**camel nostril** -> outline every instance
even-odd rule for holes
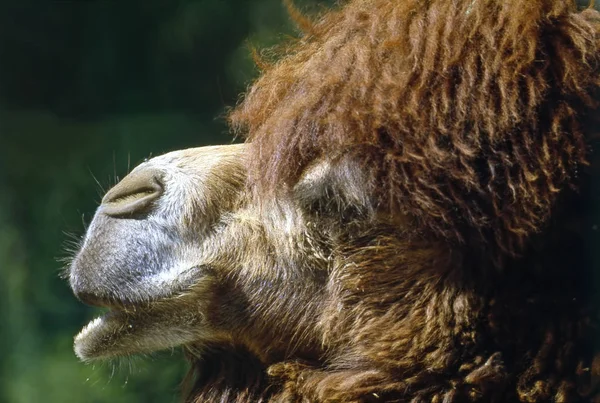
[[[132,172],[116,185],[104,196],[101,206],[103,213],[113,217],[126,217],[148,212],[152,206],[154,201],[158,199],[162,194],[164,190],[160,179],[163,175],[155,169],[143,169],[136,172]]]

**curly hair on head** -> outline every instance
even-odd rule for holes
[[[587,165],[586,138],[592,136],[592,125],[581,124],[591,118],[597,106],[594,96],[600,83],[600,21],[594,9],[577,12],[575,1],[524,0],[354,0],[310,23],[304,18],[301,23],[306,35],[282,51],[283,57],[265,70],[230,117],[234,127],[248,136],[254,151],[252,179],[263,197],[292,187],[302,171],[313,161],[322,157],[350,159],[362,167],[380,209],[409,216],[420,233],[459,243],[479,241],[504,255],[518,255],[526,238],[542,229],[560,190],[572,185],[581,165]]]

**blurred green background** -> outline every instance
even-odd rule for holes
[[[101,192],[146,157],[185,147],[232,142],[223,117],[226,106],[232,106],[257,73],[251,60],[248,43],[263,49],[294,33],[281,0],[0,0],[0,402],[179,402],[179,384],[187,369],[179,351],[94,365],[80,364],[72,352],[72,338],[97,312],[74,299],[65,280],[59,279],[63,259],[69,255],[69,241],[81,236],[101,197]],[[295,1],[306,11],[317,11],[327,1]]]

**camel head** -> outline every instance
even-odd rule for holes
[[[81,359],[88,360],[148,352],[183,345],[199,350],[205,346],[226,343],[240,344],[268,360],[264,355],[299,354],[313,354],[319,347],[315,330],[327,324],[319,322],[325,303],[328,274],[335,259],[333,242],[342,232],[335,225],[344,217],[368,216],[367,197],[360,185],[359,173],[342,164],[334,170],[330,163],[316,163],[287,195],[275,201],[257,201],[246,183],[247,144],[197,148],[169,153],[143,162],[104,196],[70,268],[69,278],[74,294],[85,303],[108,309],[107,313],[89,323],[75,338],[75,351]]]

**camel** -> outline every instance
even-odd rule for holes
[[[600,401],[599,317],[585,235],[591,230],[591,186],[595,163],[591,145],[598,130],[598,99],[600,79],[600,14],[592,8],[579,9],[574,2],[554,0],[351,0],[311,21],[294,14],[306,34],[281,49],[281,58],[267,66],[230,115],[231,129],[245,136],[245,143],[178,150],[143,162],[105,195],[67,272],[74,295],[87,304],[108,308],[108,313],[87,324],[75,339],[75,353],[87,362],[181,346],[189,357],[190,373],[186,396],[188,402],[564,402]]]

